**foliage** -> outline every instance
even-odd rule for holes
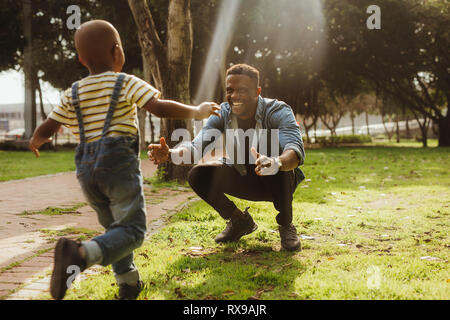
[[[361,112],[411,116],[413,112],[420,118],[431,119],[439,129],[439,145],[450,145],[450,115],[447,111],[450,89],[448,47],[450,47],[449,8],[446,0],[381,0],[376,3],[381,9],[381,30],[369,30],[366,25],[368,6],[374,4],[369,0],[272,1],[268,0],[241,0],[240,10],[234,21],[233,37],[227,55],[226,67],[236,63],[248,63],[260,69],[263,95],[287,102],[305,123],[306,133],[320,117],[329,117],[338,113],[350,113],[351,117]],[[34,1],[33,28],[38,75],[58,88],[64,88],[87,73],[77,61],[73,48],[72,32],[63,23],[66,16],[65,9],[70,4],[67,0],[53,1]],[[78,3],[82,11],[82,20],[101,18],[109,20],[118,28],[122,36],[127,57],[124,72],[142,68],[142,60],[136,28],[131,12],[125,1],[85,0]],[[214,28],[223,0],[191,0],[193,38],[190,91],[196,92],[210,45],[214,36]],[[21,2],[7,0],[0,9],[1,24],[0,41],[2,45],[0,70],[21,66],[23,54],[22,15]],[[168,22],[169,13],[167,1],[153,0],[147,2],[152,13],[156,31],[164,46],[168,41]],[[361,108],[354,102],[362,96],[376,97]],[[386,104],[378,103],[384,99],[396,108],[386,113]],[[223,101],[223,91],[217,89],[216,102]]]
[[[382,11],[382,23],[381,30],[370,30],[366,28],[364,22],[367,16],[362,9],[373,3],[367,0],[362,1],[350,0],[343,1],[329,0],[328,20],[335,21],[335,27],[329,29],[332,40],[335,62],[357,77],[361,77],[369,81],[376,90],[383,93],[396,102],[399,107],[405,107],[431,118],[439,125],[440,145],[450,145],[450,117],[446,111],[448,107],[449,77],[447,70],[449,65],[447,50],[450,39],[448,31],[449,20],[448,7],[444,1],[423,1],[417,0],[409,1],[403,0],[399,1],[385,0],[377,2]]]
[[[373,142],[371,136],[367,135],[336,135],[334,136],[327,136],[317,137],[316,142],[323,146],[335,146],[341,144],[361,144]]]

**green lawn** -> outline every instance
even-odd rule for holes
[[[52,151],[40,151],[40,158],[36,158],[34,154],[30,151],[4,151],[0,150],[0,181],[5,181],[24,178],[70,171],[75,171],[74,154],[74,150],[61,150],[56,152]]]
[[[36,158],[33,152],[27,151],[6,151],[0,150],[0,182],[10,180],[19,179],[63,172],[74,171],[75,169],[74,157],[75,153],[74,149],[72,150],[60,150],[56,152],[52,151],[40,151],[40,157]],[[146,152],[141,152],[141,159],[147,159]]]
[[[273,205],[265,202],[258,203],[235,200],[239,207],[251,206],[250,212],[259,226],[257,231],[235,243],[218,246],[212,239],[225,227],[225,222],[204,202],[198,201],[170,218],[168,225],[151,237],[135,253],[137,265],[146,284],[140,299],[417,299],[450,299],[449,253],[450,215],[450,148],[419,148],[415,147],[380,147],[338,148],[308,150],[304,169],[307,179],[295,191],[294,222],[302,239],[302,251],[292,253],[281,251]],[[76,288],[68,290],[67,299],[112,299],[118,290],[110,268],[104,268],[100,275],[91,275]]]

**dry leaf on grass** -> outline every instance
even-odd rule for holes
[[[143,256],[145,259],[149,259],[148,255],[145,253],[139,253],[139,255]]]
[[[223,292],[222,295],[225,296],[233,295],[236,293],[232,290],[227,290]]]
[[[178,287],[174,289],[175,294],[179,297],[177,298],[182,298],[186,296],[182,293],[182,292],[180,287]]]
[[[429,256],[424,256],[419,259],[423,260],[430,261],[447,262],[447,260],[444,260],[440,258]]]

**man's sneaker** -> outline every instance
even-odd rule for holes
[[[142,281],[138,281],[136,285],[130,285],[126,283],[123,283],[119,285],[119,295],[115,297],[120,300],[136,300],[142,290],[144,286]]]
[[[227,225],[223,232],[216,236],[215,240],[217,243],[221,243],[237,241],[243,236],[251,233],[257,229],[258,227],[248,212],[249,207],[247,207],[242,214],[234,212],[231,218],[227,223]]]
[[[279,225],[279,230],[281,241],[281,245],[283,249],[291,251],[299,249],[301,245],[297,233],[295,226],[291,223],[291,224],[287,226],[283,226]]]
[[[59,300],[63,298],[68,288],[72,284],[68,280],[75,272],[78,273],[82,272],[85,268],[86,264],[79,252],[80,243],[66,238],[60,238],[56,245],[54,255],[54,265],[50,283],[50,292],[53,298]]]

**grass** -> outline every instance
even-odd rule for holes
[[[81,213],[80,212],[76,210],[87,205],[87,203],[80,202],[70,207],[61,208],[59,207],[47,207],[46,209],[42,210],[38,210],[34,211],[26,210],[19,214],[17,215],[22,216],[26,216],[39,214],[51,216],[67,214],[77,214]]]
[[[249,202],[233,198],[240,209],[250,205],[250,212],[259,226],[257,231],[235,243],[220,246],[213,241],[214,236],[223,230],[225,223],[212,208],[201,201],[195,202],[170,218],[166,226],[147,240],[135,253],[135,260],[146,286],[140,299],[405,299],[450,299],[450,280],[448,262],[450,250],[450,188],[450,148],[419,148],[420,144],[411,144],[407,147],[382,147],[373,145],[369,147],[317,149],[307,151],[307,159],[303,168],[307,179],[299,185],[294,195],[294,223],[302,240],[302,250],[297,252],[281,252],[273,204],[265,202]],[[80,288],[68,290],[67,299],[112,299],[118,290],[110,268],[104,268],[102,272],[81,282]]]
[[[0,150],[0,181],[5,181],[19,179],[63,172],[71,171],[75,171],[74,154],[74,150],[59,150],[58,152],[50,151],[40,151],[40,158],[36,158],[32,152],[20,151],[4,151]]]
[[[62,230],[42,229],[39,230],[42,234],[46,236],[46,240],[50,242],[56,242],[59,237],[76,237],[76,240],[84,241],[100,234],[100,232],[86,228],[72,227],[68,227]]]
[[[6,181],[26,178],[50,174],[72,171],[76,170],[74,159],[75,153],[74,149],[69,150],[61,149],[56,152],[52,151],[40,151],[40,157],[36,158],[32,152],[28,151],[6,151],[0,150],[0,181]],[[141,152],[140,159],[147,159],[146,152]]]

